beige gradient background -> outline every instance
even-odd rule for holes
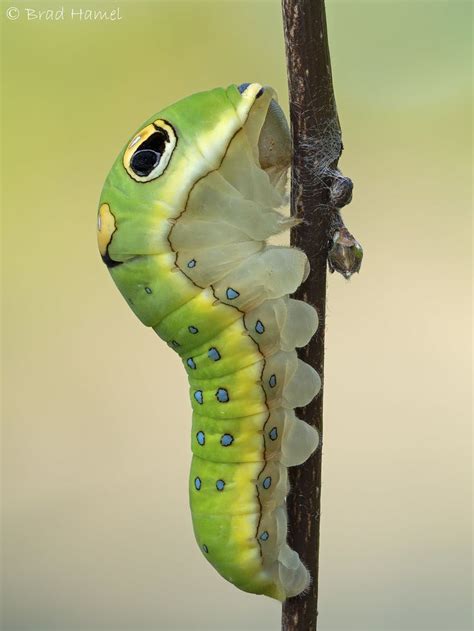
[[[224,581],[206,564],[194,542],[187,502],[190,414],[185,375],[177,356],[137,321],[115,288],[97,254],[95,239],[96,205],[104,177],[123,142],[142,121],[168,103],[200,89],[255,80],[275,85],[286,108],[287,94],[279,2],[100,2],[94,7],[120,6],[123,19],[115,23],[47,22],[6,19],[7,7],[59,8],[62,4],[9,1],[2,6],[3,54],[3,236],[3,556],[3,631],[271,631],[279,628],[279,603],[240,592]],[[327,0],[334,75],[345,148],[341,166],[355,181],[354,201],[344,214],[348,225],[363,243],[366,254],[361,274],[348,283],[340,277],[329,278],[321,567],[320,631],[467,631],[470,627],[470,421],[469,417],[470,337],[470,6],[470,2],[342,2]],[[76,1],[74,7],[94,6]]]

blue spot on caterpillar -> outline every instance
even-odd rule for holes
[[[217,480],[216,485],[216,487],[218,491],[222,491],[223,490],[225,486],[225,482],[222,480]]]
[[[198,444],[202,446],[205,444],[205,435],[203,431],[199,431],[198,433],[197,431],[196,437]]]
[[[198,477],[196,477],[194,481],[194,483],[195,489],[199,491],[201,489],[202,483],[200,478]]]
[[[223,388],[218,388],[217,392],[216,393],[216,397],[219,402],[224,403],[229,401],[229,396],[227,390]]]
[[[195,400],[200,404],[203,404],[203,392],[200,390],[196,390],[193,395]]]
[[[192,334],[197,334],[199,332],[197,327],[191,325],[191,326],[188,327],[189,332]]]
[[[259,319],[256,323],[255,328],[256,332],[260,334],[262,334],[265,330],[265,328],[263,324]]]
[[[196,369],[196,364],[193,358],[188,358],[186,362],[189,368],[194,369]]]
[[[226,447],[231,445],[233,443],[234,439],[232,435],[228,434],[224,434],[221,438],[220,442],[222,446]]]
[[[228,288],[226,291],[226,295],[227,299],[232,300],[236,299],[239,295],[240,297],[240,293],[232,288]]]
[[[208,352],[208,356],[211,360],[216,361],[218,361],[221,357],[217,349],[213,347],[214,348],[210,348]]]
[[[263,481],[262,485],[264,488],[265,489],[269,489],[271,485],[271,478],[272,477],[268,476]]]

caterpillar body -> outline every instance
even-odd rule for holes
[[[291,148],[288,126],[272,89],[253,83],[220,88],[192,95],[168,107],[145,122],[120,153],[107,178],[100,198],[98,218],[98,246],[113,279],[139,320],[150,327],[180,355],[188,375],[193,413],[191,439],[193,455],[188,490],[195,536],[202,553],[223,577],[243,590],[283,600],[307,589],[311,576],[297,555],[286,543],[287,525],[285,502],[288,491],[287,467],[303,463],[319,444],[317,431],[296,417],[293,409],[308,404],[320,389],[320,378],[311,367],[297,358],[295,348],[306,345],[317,329],[317,313],[311,305],[288,298],[310,273],[306,254],[294,248],[268,245],[266,239],[291,227],[296,221],[278,212],[284,203]]]

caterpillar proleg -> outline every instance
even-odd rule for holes
[[[292,149],[288,126],[273,89],[253,83],[220,88],[192,95],[152,116],[129,140],[112,167],[101,194],[98,217],[98,241],[100,254],[117,286],[141,322],[150,327],[180,355],[188,375],[192,410],[191,448],[193,455],[188,490],[195,536],[202,553],[223,577],[243,590],[283,600],[307,589],[311,577],[296,553],[286,544],[287,528],[285,501],[288,491],[287,467],[303,463],[318,445],[318,432],[295,416],[294,408],[306,405],[317,393],[321,384],[316,372],[297,357],[295,348],[306,345],[317,329],[317,314],[312,306],[289,297],[310,273],[306,255],[295,248],[269,245],[267,239],[289,228],[295,221],[278,212],[283,204]]]

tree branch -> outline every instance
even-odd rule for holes
[[[324,353],[326,290],[326,273],[328,258],[331,271],[338,271],[348,278],[361,267],[362,248],[345,227],[339,210],[352,199],[352,182],[336,168],[342,149],[341,131],[334,97],[325,13],[324,0],[282,0],[284,29],[287,59],[293,151],[291,204],[292,214],[304,220],[292,230],[291,243],[306,252],[311,266],[311,275],[293,296],[314,305],[319,315],[319,329],[306,348],[300,350],[299,356],[318,371],[323,384],[319,395],[307,406],[299,410],[299,417],[318,429],[320,436],[320,446],[307,462],[290,470],[291,491],[287,500],[289,529],[288,542],[299,554],[312,576],[312,583],[307,593],[287,600],[283,605],[282,627],[284,631],[316,631],[317,622],[322,438],[323,419]]]

